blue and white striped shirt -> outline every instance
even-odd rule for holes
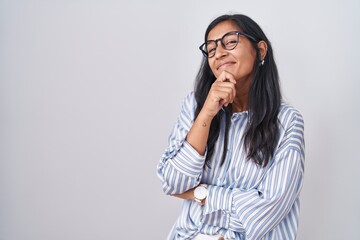
[[[301,114],[291,106],[283,103],[278,116],[280,135],[273,157],[265,168],[257,165],[247,157],[243,142],[243,137],[247,128],[249,119],[247,111],[234,113],[231,118],[227,155],[224,164],[220,166],[221,153],[223,153],[224,125],[222,125],[210,164],[211,168],[204,167],[206,152],[203,157],[185,140],[194,120],[194,114],[196,106],[194,94],[190,93],[185,99],[179,116],[169,139],[169,146],[165,151],[158,165],[157,173],[162,183],[163,191],[167,194],[177,194],[182,193],[202,183],[207,184],[209,192],[205,205],[201,206],[195,201],[185,200],[180,214],[169,235],[168,239],[191,239],[199,233],[211,235],[220,234],[226,239],[248,240],[259,239],[295,239],[298,226],[300,206],[299,197],[303,182],[305,153],[304,152],[304,123]]]

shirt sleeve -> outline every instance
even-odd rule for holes
[[[305,156],[304,149],[303,118],[298,112],[292,119],[290,125],[286,131],[279,146],[276,151],[273,161],[267,170],[262,180],[256,189],[243,190],[226,188],[212,185],[208,186],[209,193],[203,211],[204,217],[207,215],[218,214],[222,215],[222,221],[217,222],[217,226],[237,232],[245,234],[247,239],[260,239],[280,223],[285,218],[292,208],[296,200],[299,196],[303,181]]]
[[[167,194],[180,194],[198,185],[200,181],[206,156],[206,153],[201,155],[186,141],[186,137],[193,123],[196,103],[193,93],[190,93],[184,100],[180,114],[168,140],[169,145],[162,156],[157,167],[157,174],[162,182],[163,191]]]

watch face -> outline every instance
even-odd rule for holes
[[[207,197],[208,191],[205,187],[201,186],[197,186],[199,187],[195,188],[194,193],[195,198],[202,200],[206,198]]]

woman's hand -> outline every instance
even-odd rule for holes
[[[201,111],[202,113],[211,118],[213,118],[223,106],[227,106],[232,103],[236,95],[236,88],[235,90],[236,81],[233,75],[227,71],[223,71],[212,85],[204,104],[204,105]]]
[[[187,191],[181,194],[172,194],[171,196],[177,197],[183,199],[190,200],[194,200],[195,198],[194,193],[194,189],[196,188],[191,188],[193,189],[190,189]]]

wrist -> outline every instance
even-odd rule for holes
[[[196,119],[196,123],[197,122],[203,125],[205,124],[205,125],[210,127],[210,125],[214,117],[215,116],[211,116],[213,115],[207,113],[203,110],[201,110]]]
[[[207,185],[205,184],[201,184],[195,188],[193,193],[194,195],[194,196],[193,200],[202,205],[204,205],[207,197],[208,195]]]

